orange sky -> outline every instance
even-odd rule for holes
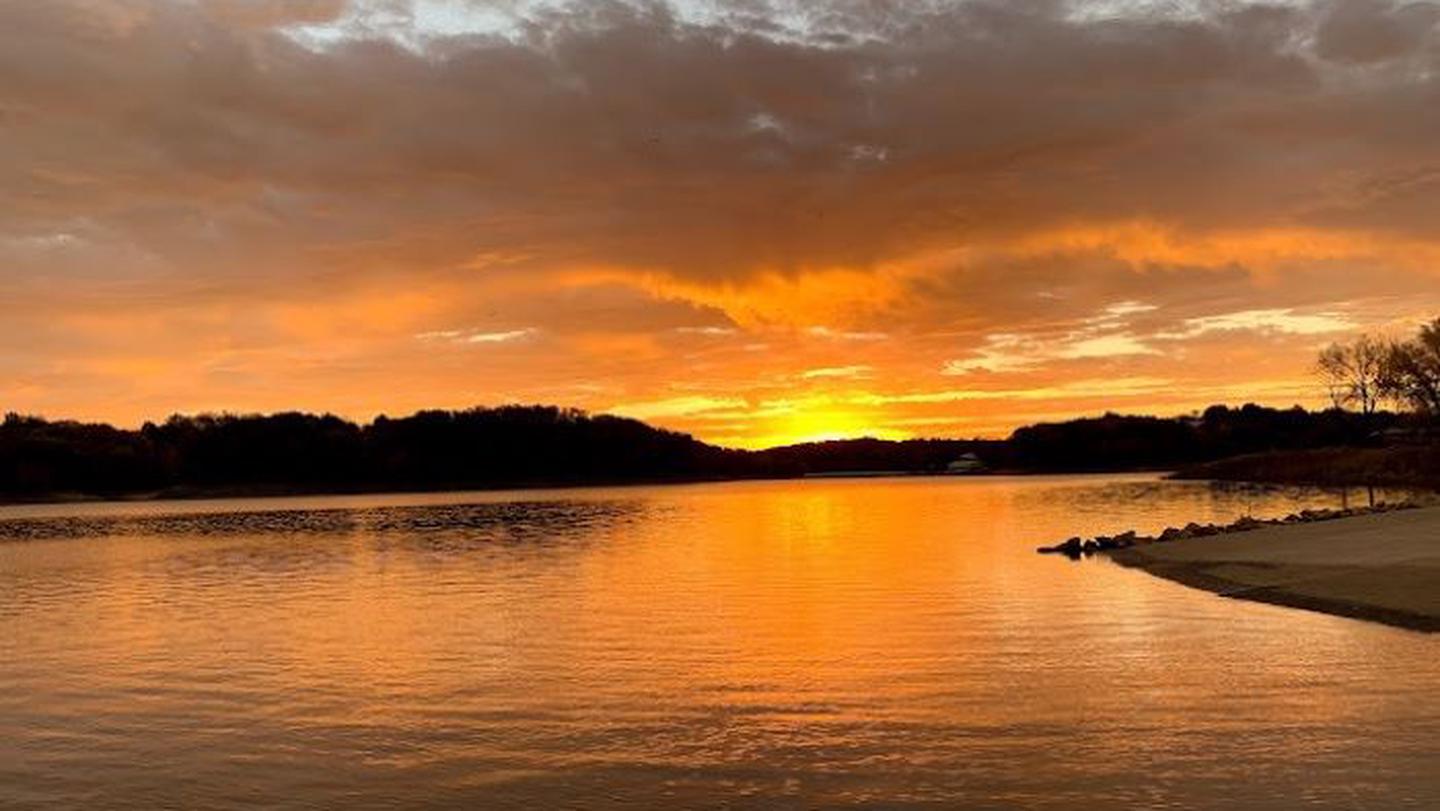
[[[1363,330],[1403,333],[1440,310],[1440,11],[1432,4],[1369,0],[1276,4],[1029,0],[665,3],[418,0],[51,0],[0,5],[0,409],[133,424],[179,411],[327,410],[360,419],[427,408],[541,401],[631,415],[725,444],[755,446],[822,436],[999,436],[1020,423],[1108,411],[1179,413],[1215,402],[1322,403],[1310,371],[1316,348]]]

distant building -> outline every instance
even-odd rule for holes
[[[974,453],[965,453],[947,465],[945,470],[949,474],[969,474],[982,472],[985,468],[984,462]]]

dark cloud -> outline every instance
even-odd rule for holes
[[[336,17],[337,3],[52,1],[0,8],[0,107],[5,113],[2,213],[13,231],[53,232],[80,218],[100,223],[147,250],[185,266],[314,266],[318,250],[335,262],[364,260],[375,246],[443,263],[498,249],[521,250],[556,261],[632,264],[685,274],[742,275],[756,270],[868,264],[921,248],[1045,228],[1057,223],[1145,218],[1192,229],[1318,222],[1327,227],[1375,227],[1377,219],[1429,236],[1422,214],[1437,202],[1433,185],[1413,182],[1397,192],[1327,201],[1326,195],[1428,169],[1440,130],[1433,7],[1367,0],[1306,7],[1224,5],[1199,17],[1114,16],[1077,20],[1057,2],[855,3],[812,4],[805,35],[779,36],[774,6],[739,3],[725,22],[691,23],[663,4],[583,3],[534,15],[512,35],[440,36],[418,51],[387,40],[338,41],[320,52],[301,46],[276,26]],[[1376,73],[1372,62],[1407,58]]]
[[[1355,63],[1375,63],[1407,57],[1427,46],[1433,48],[1432,34],[1435,25],[1440,16],[1440,6],[1428,2],[1410,3],[1392,3],[1385,0],[1336,0],[1324,8],[1316,33],[1316,52],[1325,59]]]
[[[333,22],[343,15],[349,4],[346,0],[202,0],[199,6],[223,24],[247,27],[270,28],[286,25],[303,24],[317,24]]]
[[[1434,3],[1346,0],[1305,3],[1197,2],[1180,12],[1046,0],[752,0],[671,6],[663,1],[475,4],[489,25],[452,30],[401,0],[0,0],[0,285],[0,337],[29,354],[0,360],[56,391],[81,353],[162,353],[183,332],[194,364],[307,369],[335,357],[378,374],[391,361],[423,379],[411,335],[435,330],[536,331],[520,352],[551,352],[550,384],[598,367],[582,347],[613,347],[602,368],[620,379],[629,353],[654,365],[665,341],[607,343],[598,336],[720,325],[792,329],[787,348],[804,368],[901,365],[917,376],[1007,330],[1067,333],[1118,300],[1155,305],[1126,328],[1164,331],[1163,321],[1264,307],[1312,307],[1425,292],[1440,254],[1440,13]],[[810,349],[809,326],[900,336],[912,344]],[[761,355],[755,336],[738,334],[725,360]],[[477,355],[456,352],[444,361],[457,378]],[[512,362],[513,379],[540,375],[531,359]],[[793,381],[801,366],[765,372]]]

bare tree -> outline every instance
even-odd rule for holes
[[[1417,336],[1407,341],[1396,343],[1388,348],[1382,385],[1387,395],[1407,404],[1415,411],[1433,416],[1440,416],[1440,317],[1421,327]]]
[[[1347,344],[1334,343],[1320,352],[1316,368],[1326,383],[1333,403],[1337,408],[1356,407],[1362,414],[1371,415],[1377,410],[1382,399],[1387,396],[1393,349],[1378,339],[1364,335]]]

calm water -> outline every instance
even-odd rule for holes
[[[1102,808],[1440,808],[1440,638],[1338,618],[1220,598],[1096,560],[1074,563],[1031,550],[1071,534],[1278,513],[1337,501],[1323,492],[1238,490],[1130,477],[796,481],[625,489],[0,508],[0,807],[547,808],[813,807]]]

